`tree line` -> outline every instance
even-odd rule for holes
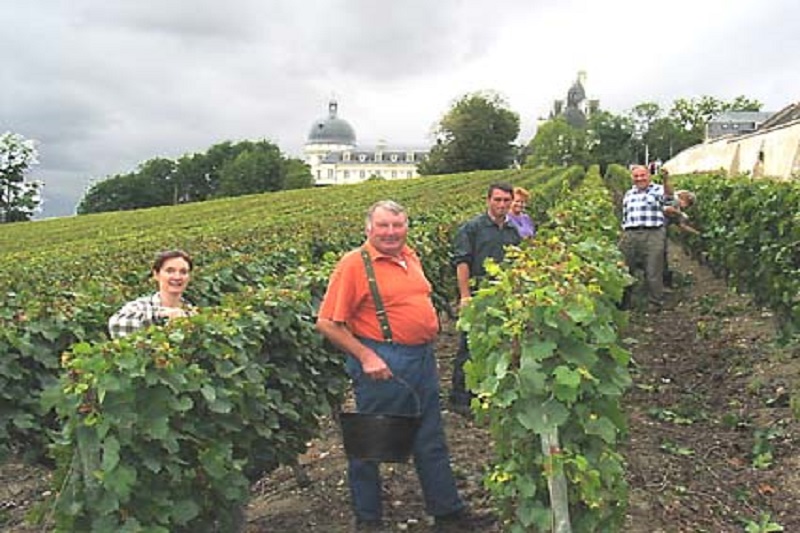
[[[159,157],[144,162],[134,172],[114,176],[92,185],[77,206],[78,214],[125,210],[202,201],[210,199],[308,187],[314,185],[309,167],[299,159],[284,157],[277,146],[267,141],[252,141],[246,140],[236,143],[227,141],[213,145],[205,152],[185,155],[175,160]]]
[[[515,164],[528,168],[599,164],[603,168],[612,163],[646,163],[653,160],[667,160],[686,148],[704,142],[707,123],[714,117],[725,111],[761,111],[762,103],[741,95],[728,102],[711,96],[675,100],[667,110],[655,102],[644,102],[619,115],[602,109],[591,112],[583,126],[572,126],[564,116],[555,116],[539,124],[534,137],[525,145],[515,145],[519,132],[520,118],[498,94],[490,92],[470,93],[457,100],[439,122],[434,133],[435,143],[427,160],[419,166],[420,174],[442,174],[478,170],[506,168]]]
[[[668,109],[654,102],[642,102],[620,115],[598,108],[579,126],[572,125],[562,116],[554,116],[538,125],[535,135],[525,144],[517,144],[520,128],[520,117],[499,94],[492,91],[467,93],[456,100],[435,126],[429,156],[417,168],[421,175],[445,174],[520,166],[528,168],[599,164],[602,170],[610,163],[646,163],[653,160],[666,161],[681,151],[704,140],[706,126],[713,117],[725,111],[760,111],[762,103],[743,96],[727,101],[710,96],[676,99]],[[78,214],[125,210],[202,201],[210,199],[314,186],[314,181],[308,166],[299,159],[285,157],[277,146],[266,140],[236,142],[227,141],[211,146],[206,152],[183,155],[176,160],[160,157],[145,161],[133,172],[112,176],[91,185],[76,208]],[[40,204],[40,182],[24,180],[25,175],[36,162],[36,150],[32,142],[15,134],[7,133],[0,137],[0,223],[29,220]]]

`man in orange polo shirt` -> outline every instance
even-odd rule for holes
[[[336,266],[320,309],[316,328],[328,339],[348,354],[347,371],[353,381],[358,411],[364,413],[407,413],[417,411],[416,402],[408,389],[391,379],[394,375],[406,382],[418,396],[422,419],[413,448],[413,456],[425,499],[427,512],[435,517],[437,526],[464,525],[470,518],[456,489],[443,427],[439,401],[439,379],[433,344],[438,332],[438,318],[430,298],[431,288],[416,253],[406,245],[408,221],[405,209],[395,202],[387,200],[375,203],[368,211],[366,222],[367,241],[362,248],[347,253]],[[348,478],[358,531],[380,531],[382,526],[381,482],[378,463],[351,458],[348,462]],[[387,319],[382,325],[378,317],[378,309],[372,296],[362,250],[368,252]]]

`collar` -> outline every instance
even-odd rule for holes
[[[490,215],[489,215],[488,211],[482,214],[482,218],[485,225],[490,226],[498,227],[498,225]],[[503,223],[500,227],[505,226],[509,224],[509,214],[507,213],[503,222]]]
[[[647,194],[651,192],[655,187],[659,187],[660,185],[656,183],[652,182],[645,188],[644,189],[640,189],[634,185],[631,190],[635,193],[642,194]]]
[[[150,302],[152,306],[158,307],[162,307],[163,305],[162,299],[159,292],[155,292],[150,298]],[[188,300],[185,299],[183,295],[182,295],[180,300],[181,304],[185,309],[191,306]]]

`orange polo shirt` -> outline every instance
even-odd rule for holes
[[[379,292],[385,307],[394,342],[401,344],[417,345],[433,341],[438,333],[438,318],[431,301],[431,286],[424,274],[419,258],[411,248],[405,245],[399,258],[383,255],[367,242],[364,246],[371,257]],[[319,311],[319,318],[346,323],[351,332],[356,336],[382,341],[383,337],[376,314],[376,307],[372,297],[367,276],[359,248],[345,254],[335,268]]]

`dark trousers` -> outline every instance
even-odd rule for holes
[[[363,343],[373,349],[387,363],[394,375],[405,381],[418,395],[422,417],[422,421],[413,446],[413,457],[416,470],[422,488],[427,513],[434,516],[447,515],[463,509],[465,505],[457,493],[444,431],[439,398],[440,389],[438,372],[432,344],[412,346],[387,343],[361,339]],[[353,381],[358,411],[366,413],[407,413],[416,411],[416,402],[407,387],[394,380],[378,382],[365,377],[359,362],[351,357],[347,358],[347,370]],[[348,478],[354,511],[357,519],[361,521],[379,520],[382,516],[381,485],[379,463],[354,459],[348,459]]]
[[[638,270],[644,270],[646,286],[650,305],[659,308],[663,305],[663,278],[666,236],[664,227],[642,230],[624,230],[620,246],[631,273],[635,275]],[[625,298],[629,303],[631,287],[627,287]]]
[[[472,396],[471,392],[466,389],[464,366],[469,359],[470,355],[468,344],[468,337],[466,332],[461,332],[460,338],[459,347],[454,360],[452,374],[452,384],[450,400],[453,405],[469,406]]]

